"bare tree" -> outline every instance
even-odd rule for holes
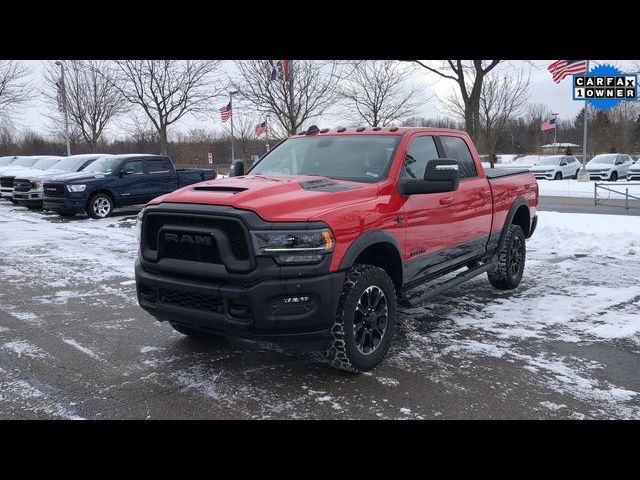
[[[242,98],[252,105],[258,115],[271,114],[277,120],[275,127],[288,135],[297,133],[303,123],[323,113],[332,106],[337,98],[338,64],[334,62],[299,60],[291,60],[288,79],[282,75],[272,80],[271,75],[272,68],[268,61],[262,60],[236,61],[239,74],[237,78],[231,81],[232,86],[239,91]]]
[[[31,89],[27,79],[29,72],[21,63],[12,60],[8,61],[0,60],[0,121],[10,123],[13,115],[17,113],[18,109],[28,101]]]
[[[364,122],[373,127],[385,126],[392,122],[415,114],[417,107],[425,101],[414,85],[407,86],[406,81],[411,69],[409,64],[403,64],[394,60],[381,60],[379,61],[365,61],[357,62],[341,90],[341,95],[349,109],[353,112],[352,119],[357,122]]]
[[[74,60],[64,62],[65,72],[65,103],[70,122],[79,132],[82,138],[88,145],[92,152],[97,152],[99,142],[108,124],[117,116],[125,112],[125,100],[115,86],[114,78],[110,78],[111,73],[105,61],[90,61]],[[58,104],[58,92],[57,83],[60,77],[59,68],[52,61],[45,65],[44,75],[49,88],[43,94],[55,108]],[[48,116],[57,123],[60,122],[60,114],[56,113]]]
[[[250,163],[247,154],[247,148],[251,140],[255,139],[255,127],[257,122],[252,118],[248,116],[234,116],[234,138],[239,144],[239,149],[241,156],[245,164],[245,169]],[[228,134],[230,142],[230,127],[224,130]]]
[[[217,73],[221,65],[221,61],[137,60],[119,60],[114,62],[113,76],[111,82],[129,103],[137,106],[142,110],[158,133],[161,153],[167,154],[167,134],[168,128],[189,113],[197,115],[212,109],[212,101],[220,95]]]
[[[478,140],[482,141],[485,150],[488,154],[490,164],[493,169],[496,158],[496,147],[501,136],[506,132],[508,124],[524,111],[527,104],[530,79],[529,74],[521,70],[515,75],[498,76],[493,74],[486,76],[480,96],[479,111]],[[445,102],[445,108],[455,116],[463,119],[466,110],[463,100],[457,95],[453,94]]]
[[[416,63],[429,71],[438,75],[443,78],[455,81],[457,84],[458,92],[464,113],[465,129],[474,140],[477,140],[480,130],[480,100],[485,77],[497,66],[503,61],[501,60],[445,60],[438,66],[429,65],[423,61],[415,60]]]

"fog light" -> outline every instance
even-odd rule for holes
[[[282,303],[285,304],[293,304],[306,303],[310,301],[310,297],[308,296],[297,296],[293,297],[285,297],[282,299]]]

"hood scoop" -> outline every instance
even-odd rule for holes
[[[340,184],[331,180],[327,178],[320,178],[322,179],[317,179],[299,182],[300,186],[305,190],[313,191],[317,191],[334,192],[339,191],[350,190],[358,187]]]
[[[247,188],[228,186],[197,186],[192,189],[195,191],[207,191],[211,192],[230,193],[234,194],[245,191]]]

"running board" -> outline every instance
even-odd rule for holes
[[[428,286],[426,290],[419,294],[409,297],[408,297],[403,293],[400,297],[398,303],[403,307],[413,307],[423,302],[427,299],[444,291],[459,285],[460,284],[489,270],[495,266],[497,259],[491,259],[491,260],[474,268],[468,269],[452,278],[432,286]]]

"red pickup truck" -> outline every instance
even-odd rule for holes
[[[315,126],[276,145],[245,175],[194,184],[153,200],[138,215],[140,250],[135,266],[138,303],[160,321],[168,321],[177,331],[189,335],[217,334],[274,341],[286,339],[310,342],[307,347],[322,349],[333,366],[350,371],[365,371],[377,365],[386,354],[395,330],[397,305],[413,305],[486,271],[493,287],[511,290],[519,285],[525,264],[525,240],[533,234],[537,222],[538,185],[529,171],[493,169],[485,171],[470,137],[462,131],[427,128],[369,128],[321,130]]]

